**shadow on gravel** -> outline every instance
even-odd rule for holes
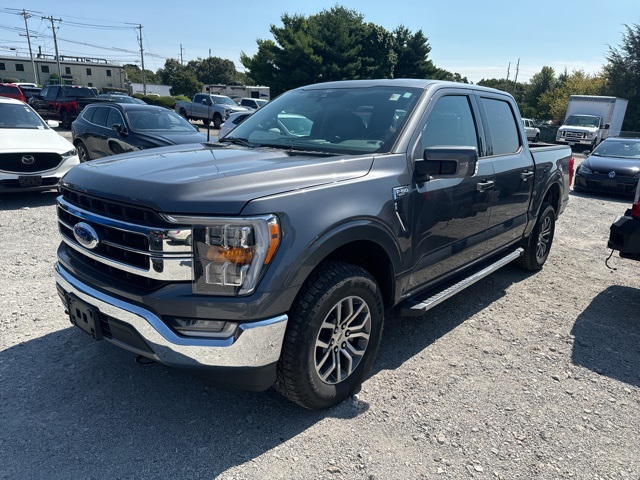
[[[304,432],[311,426],[328,418],[353,418],[367,410],[368,404],[352,398],[335,408],[322,412],[310,412],[294,406],[272,390],[259,393],[228,391],[208,387],[174,370],[162,366],[138,367],[134,355],[106,342],[96,342],[71,326],[66,329],[24,342],[0,352],[0,455],[3,459],[0,474],[1,479],[33,479],[128,478],[151,479],[214,478],[234,466],[249,462]]]
[[[507,266],[483,280],[456,294],[454,298],[449,299],[419,317],[404,317],[393,315],[387,317],[379,354],[373,370],[372,375],[382,370],[391,370],[399,368],[402,364],[457,327],[468,319],[505,295],[505,291],[511,285],[521,281],[536,273],[525,271],[515,266]]]
[[[571,331],[575,338],[573,347],[572,360],[574,364],[582,366],[602,375],[636,386],[640,386],[640,290],[621,286],[611,286],[596,296],[586,310],[579,315]]]
[[[53,189],[48,191],[38,192],[0,193],[0,211],[5,210],[19,210],[27,207],[32,208],[51,205],[55,205],[55,200],[59,194],[57,190]]]

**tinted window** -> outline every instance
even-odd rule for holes
[[[500,155],[516,153],[520,148],[520,142],[518,132],[517,121],[509,103],[501,100],[486,98],[480,98],[484,108],[490,132],[492,147],[491,155]]]
[[[101,126],[106,126],[106,120],[109,114],[109,107],[96,107],[91,121],[95,124]]]
[[[107,118],[106,125],[109,129],[110,128],[115,124],[124,125],[124,121],[119,111],[114,108],[109,108],[109,113]]]
[[[423,130],[422,139],[422,149],[434,146],[468,146],[478,148],[478,144],[476,132],[475,122],[469,100],[467,96],[444,96],[438,100],[431,113]]]

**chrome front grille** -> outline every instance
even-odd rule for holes
[[[566,131],[565,133],[565,137],[568,138],[576,138],[580,139],[585,138],[585,134],[584,132],[580,132]]]
[[[174,225],[170,226],[158,214],[132,206],[128,206],[81,194],[75,195],[67,189],[65,194],[57,198],[57,210],[59,231],[63,241],[74,253],[74,258],[93,268],[99,268],[106,274],[122,278],[123,274],[136,276],[160,282],[191,281],[193,256],[191,246],[191,230]],[[97,243],[88,247],[79,241],[83,237],[76,234],[89,228],[96,237]],[[150,225],[148,220],[156,220],[156,226]],[[127,221],[135,218],[141,220],[135,223]],[[73,199],[82,206],[68,200]]]

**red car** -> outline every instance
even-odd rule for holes
[[[26,103],[26,99],[21,89],[17,85],[5,83],[0,83],[0,96],[12,98],[22,101]]]

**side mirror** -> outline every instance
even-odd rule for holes
[[[460,147],[430,147],[425,149],[423,153],[423,159],[416,159],[415,164],[417,173],[420,179],[424,180],[428,180],[433,176],[462,177],[475,175],[478,158],[476,147],[466,146]]]
[[[610,124],[608,123],[607,122],[604,126],[604,129],[608,129],[610,128]]]

